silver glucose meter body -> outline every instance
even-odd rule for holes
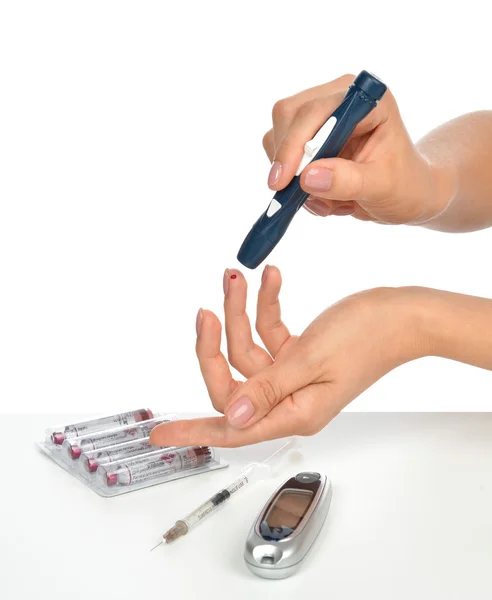
[[[331,503],[332,491],[331,481],[325,476],[314,472],[302,472],[289,479],[276,490],[257,517],[247,538],[244,557],[247,566],[255,574],[263,578],[281,579],[291,576],[298,570],[318,535],[326,518]]]

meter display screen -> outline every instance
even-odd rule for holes
[[[275,502],[271,507],[266,516],[265,520],[269,528],[273,529],[282,528],[286,528],[292,530],[296,528],[306,513],[314,495],[312,491],[306,490],[286,489],[280,494]]]

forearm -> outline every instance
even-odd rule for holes
[[[482,229],[492,226],[492,111],[481,111],[462,116],[443,125],[430,133],[417,144],[417,148],[429,163],[433,172],[435,183],[434,197],[437,215],[421,225],[427,228],[449,232],[464,232]]]
[[[492,300],[426,288],[402,288],[404,301],[411,316],[420,356],[437,356],[454,360],[486,369],[492,370]]]

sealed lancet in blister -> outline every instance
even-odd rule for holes
[[[158,425],[175,419],[176,415],[167,415],[158,417],[139,423],[96,432],[67,439],[62,443],[62,456],[64,460],[71,461],[79,460],[82,456],[91,451],[105,449],[116,446],[123,443],[136,440],[140,441],[148,439],[153,428]]]
[[[149,437],[152,429],[158,425],[179,418],[173,414],[156,413],[147,408],[136,410],[78,423],[49,428],[45,434],[45,440],[36,444],[60,466],[100,495],[107,497],[119,495],[124,493],[196,474],[226,467],[227,463],[218,457],[214,448],[200,446],[180,448],[172,447],[163,448],[151,445]]]
[[[155,414],[150,409],[146,408],[99,418],[84,422],[61,426],[47,429],[45,435],[45,443],[48,445],[53,445],[57,446],[62,445],[65,440],[105,430],[109,430],[118,427],[135,424],[143,421],[147,421],[159,416],[159,414]]]
[[[108,494],[114,495],[123,491],[130,486],[139,487],[146,487],[149,481],[158,482],[163,479],[176,478],[177,475],[199,469],[210,470],[207,468],[215,462],[215,450],[206,446],[193,446],[176,448],[178,447],[162,448],[156,451],[127,460],[100,466],[95,477],[97,485]]]

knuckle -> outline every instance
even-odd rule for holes
[[[272,130],[270,130],[263,136],[262,140],[262,144],[264,149],[267,153],[272,150],[273,142],[273,134]]]
[[[336,409],[332,415],[333,410],[328,411],[328,415],[326,411],[320,410],[320,404],[316,403],[309,409],[304,411],[301,420],[301,434],[305,436],[313,436],[320,432],[341,410]]]
[[[315,425],[312,423],[307,423],[309,424],[305,424],[301,432],[301,435],[308,437],[314,436],[315,435],[321,431],[322,427]]]
[[[216,400],[212,398],[211,397],[211,402],[214,409],[218,412],[222,414],[224,414],[224,408],[223,403],[219,402]]]
[[[360,170],[351,168],[349,171],[346,183],[346,195],[347,199],[356,199],[364,197],[364,179]]]
[[[265,151],[268,151],[270,144],[270,136],[268,132],[263,136],[262,141],[262,145]]]
[[[315,98],[305,102],[298,110],[298,116],[301,118],[308,117],[314,114],[317,114],[327,109],[326,108],[327,103],[326,99],[320,98]]]
[[[212,405],[215,409],[218,412],[223,415],[224,413],[224,407],[221,402],[217,402],[217,400],[212,400]]]
[[[264,409],[269,410],[282,398],[281,391],[278,386],[269,380],[264,379],[257,381],[256,388],[256,398],[258,402]]]
[[[255,328],[257,332],[260,336],[267,334],[277,329],[281,326],[282,322],[280,320],[272,321],[266,321],[261,319],[257,319],[255,324]]]
[[[342,84],[346,84],[350,85],[356,77],[356,75],[352,73],[346,73],[340,77],[339,80]]]
[[[238,367],[240,362],[240,358],[238,354],[234,351],[229,350],[228,355],[228,361],[233,368],[239,371]]]
[[[387,90],[384,96],[381,100],[382,104],[387,106],[390,111],[397,113],[399,112],[397,100],[390,89],[387,89]]]
[[[280,100],[275,103],[272,109],[272,117],[274,121],[281,121],[286,120],[291,118],[295,111],[294,104],[291,98],[286,98]]]
[[[256,319],[255,328],[256,332],[260,335],[261,339],[266,332],[267,334],[267,328],[265,325],[264,321]]]
[[[296,154],[299,150],[299,143],[295,136],[292,135],[292,131],[289,131],[284,137],[280,143],[276,155],[278,157],[282,155],[285,156],[292,154]]]
[[[324,427],[319,421],[318,416],[313,409],[310,410],[303,410],[298,419],[299,424],[300,428],[300,433],[305,436],[310,436],[314,435],[320,431]]]

